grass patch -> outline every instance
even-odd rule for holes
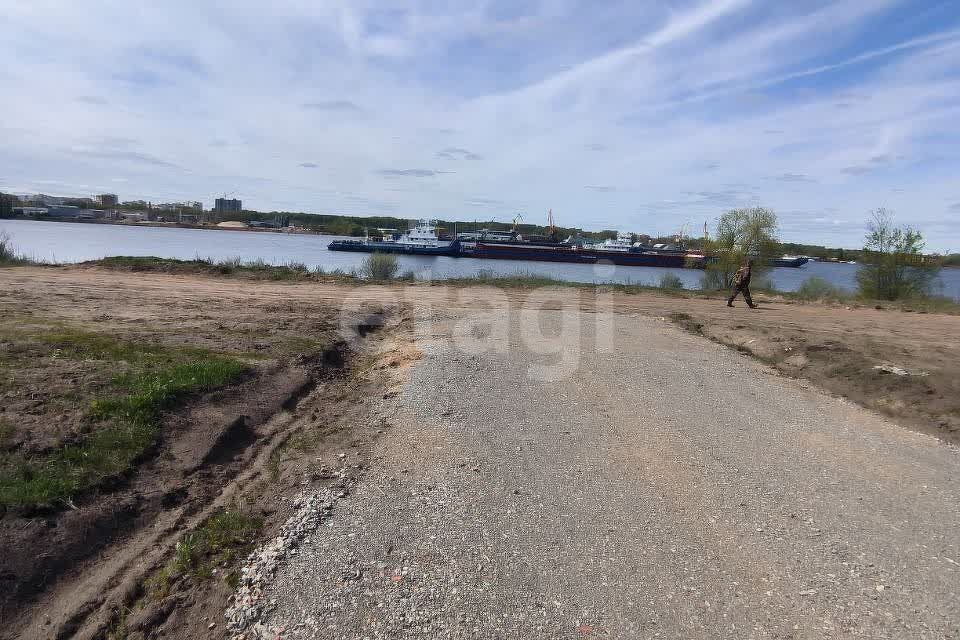
[[[673,322],[684,329],[692,333],[698,334],[702,334],[703,324],[695,319],[687,313],[679,312],[673,312],[668,315],[668,318]]]
[[[480,269],[475,275],[438,281],[442,284],[449,284],[455,286],[492,286],[502,288],[534,288],[556,286],[575,287],[592,287],[596,285],[571,282],[559,279],[549,275],[543,275],[519,271],[513,274],[499,274],[489,269]]]
[[[806,301],[838,301],[845,300],[851,297],[850,294],[833,285],[823,278],[816,276],[811,276],[804,280],[798,289],[794,294],[795,297]]]
[[[681,279],[675,273],[664,273],[661,277],[659,283],[659,288],[665,290],[682,290],[685,288]]]
[[[54,332],[35,335],[35,339],[54,348],[53,356],[74,359],[86,359],[112,361],[123,361],[133,363],[161,355],[165,350],[160,346],[143,343],[132,343],[120,341],[107,335],[88,332],[65,329]]]
[[[184,535],[175,547],[173,557],[163,566],[147,578],[143,585],[144,599],[161,600],[171,594],[174,582],[182,577],[201,581],[214,576],[214,570],[221,567],[228,568],[251,549],[264,525],[263,519],[234,508],[219,511],[208,519],[197,529]],[[224,574],[224,579],[231,588],[236,588],[240,576],[233,570]]]
[[[206,578],[212,576],[212,570],[218,566],[231,564],[253,543],[257,534],[263,526],[263,520],[236,510],[224,510],[214,515],[196,530],[183,536],[176,546],[173,559],[166,568],[167,577],[186,575],[196,578]]]
[[[374,252],[365,258],[360,269],[362,275],[367,279],[373,281],[386,281],[393,280],[396,276],[399,270],[399,264],[396,256],[392,254]]]
[[[18,265],[29,264],[33,261],[17,253],[10,236],[5,232],[0,232],[0,265]]]
[[[434,284],[454,286],[489,286],[508,289],[531,289],[545,287],[561,287],[594,291],[610,291],[628,294],[637,294],[645,292],[653,292],[678,297],[689,297],[700,292],[683,289],[663,289],[658,286],[629,283],[588,283],[562,280],[550,275],[545,275],[522,272],[511,274],[497,274],[487,269],[480,269],[476,275],[436,281]]]
[[[118,341],[102,335],[79,332],[65,332],[46,336],[42,339],[54,347],[53,356],[101,360],[107,363],[125,362],[135,367],[114,376],[112,394],[93,400],[87,414],[92,432],[76,443],[70,443],[42,457],[26,458],[19,455],[9,455],[0,460],[0,506],[41,507],[68,503],[77,495],[125,471],[155,443],[158,434],[162,412],[186,395],[216,389],[239,379],[246,367],[239,361],[199,350],[166,350],[158,346]]]
[[[205,275],[279,281],[342,281],[352,283],[362,282],[357,276],[338,270],[327,272],[322,269],[309,270],[303,262],[292,262],[285,265],[271,265],[261,259],[246,261],[235,258],[217,261],[209,258],[196,258],[192,260],[183,260],[146,256],[116,256],[80,263],[84,266],[93,266],[115,270],[195,275]]]

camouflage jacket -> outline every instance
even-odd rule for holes
[[[736,273],[733,280],[735,286],[742,287],[749,286],[751,278],[751,268],[748,266],[743,266]]]

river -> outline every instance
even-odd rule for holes
[[[16,220],[0,220],[0,232],[6,232],[19,252],[34,259],[54,262],[71,263],[119,255],[192,259],[196,258],[257,260],[280,265],[299,261],[311,268],[353,270],[359,266],[366,254],[328,251],[327,246],[336,236],[122,225]],[[701,272],[696,270],[604,265],[587,265],[442,257],[398,256],[402,269],[416,271],[418,279],[440,279],[476,275],[481,269],[503,275],[530,274],[550,276],[565,280],[591,283],[658,284],[663,273],[675,273],[687,288],[698,288]],[[801,268],[775,268],[764,274],[779,290],[794,291],[809,276],[818,276],[849,292],[855,288],[856,265],[812,262]],[[935,285],[935,292],[960,301],[960,269],[943,269]]]

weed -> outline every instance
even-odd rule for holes
[[[198,274],[280,281],[289,280],[298,281],[321,280],[344,280],[352,283],[358,281],[359,275],[345,273],[341,268],[328,273],[320,266],[311,271],[301,262],[292,262],[286,265],[276,266],[259,259],[245,262],[236,257],[217,262],[207,259],[182,260],[154,257],[114,256],[84,263],[84,265],[120,270],[185,274]]]
[[[363,276],[372,281],[384,281],[394,279],[399,269],[397,258],[393,255],[374,252],[365,258],[361,270]]]
[[[17,253],[10,237],[6,232],[0,232],[0,265],[6,265],[27,264],[32,261]]]
[[[275,482],[280,478],[280,468],[283,456],[283,447],[278,447],[272,451],[268,459],[267,468],[269,474],[272,481]]]
[[[231,564],[242,550],[246,550],[253,541],[256,534],[263,526],[263,520],[236,510],[225,510],[217,513],[204,522],[196,531],[184,535],[175,547],[174,556],[169,565],[155,575],[159,585],[168,584],[171,577],[184,575],[203,579],[211,576],[214,568],[222,564]]]
[[[131,611],[129,607],[121,605],[107,627],[105,634],[106,640],[127,640],[129,632],[127,621]]]
[[[170,593],[171,581],[171,567],[165,565],[148,577],[144,584],[144,590],[146,595],[150,598],[156,600],[160,600],[166,597]]]
[[[844,291],[836,287],[823,278],[816,276],[811,276],[804,280],[794,294],[798,299],[810,301],[817,300],[842,300],[849,297]]]
[[[685,288],[682,281],[676,274],[668,272],[662,275],[659,282],[659,288],[667,290],[681,290]]]

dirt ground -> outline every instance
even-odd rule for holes
[[[51,514],[3,514],[0,518],[0,544],[23,545],[38,535],[49,554],[0,567],[4,590],[0,637],[59,637],[112,624],[112,637],[141,637],[146,629],[166,627],[165,637],[214,637],[230,588],[223,579],[183,580],[166,596],[145,602],[142,583],[163,564],[178,536],[218,508],[239,502],[265,519],[264,536],[285,519],[286,497],[303,486],[345,481],[343,474],[306,472],[319,467],[361,473],[370,443],[390,425],[365,422],[364,399],[385,392],[399,369],[417,355],[410,341],[411,317],[429,317],[431,309],[471,311],[503,304],[514,310],[542,304],[524,289],[456,288],[421,283],[358,287],[345,284],[265,282],[220,278],[120,272],[84,267],[41,268],[0,268],[0,317],[9,327],[31,318],[138,341],[150,341],[170,347],[199,347],[254,362],[256,374],[229,390],[195,399],[166,416],[162,446],[129,478],[91,502]],[[569,288],[555,294],[583,310],[615,313],[620,323],[642,315],[663,319],[766,361],[785,375],[807,378],[827,390],[881,412],[906,426],[957,444],[960,438],[960,316],[796,303],[759,296],[760,309],[727,308],[719,298],[663,296],[652,292],[633,295]],[[28,397],[15,395],[25,387],[0,380],[0,394],[24,418],[7,437],[8,446],[40,451],[75,431],[79,420],[56,402],[70,391],[83,402],[94,394],[104,377],[81,363],[32,369]],[[368,334],[369,303],[394,310],[388,329]],[[45,390],[44,376],[54,382]]]
[[[565,289],[562,295],[575,298],[583,309],[609,305],[619,314],[639,314],[661,317],[768,362],[785,374],[809,379],[827,390],[881,412],[911,428],[930,433],[949,442],[960,442],[960,316],[790,301],[777,297],[759,295],[760,309],[727,308],[719,298],[662,296],[654,292],[598,298],[590,289]],[[0,270],[0,287],[5,293],[5,303],[34,308],[39,312],[97,322],[108,319],[122,327],[153,319],[165,326],[181,328],[180,335],[195,335],[197,344],[223,347],[236,341],[240,350],[259,349],[268,335],[285,336],[294,351],[300,337],[320,328],[310,320],[311,309],[321,306],[341,308],[354,304],[358,294],[350,285],[258,282],[139,273],[110,272],[97,268],[58,268]],[[525,304],[531,293],[521,289],[490,291],[486,288],[452,289],[441,284],[417,284],[363,287],[362,299],[397,300],[440,308],[469,308],[490,296],[515,307]],[[276,320],[260,325],[267,334],[258,336],[256,324],[265,311]],[[892,365],[909,375],[897,375],[873,367]],[[222,331],[221,314],[232,320]],[[218,301],[216,308],[204,302],[212,298]]]
[[[64,350],[102,335],[107,345],[129,344],[164,353],[199,349],[240,360],[249,368],[242,378],[218,391],[190,397],[164,412],[158,443],[137,460],[130,472],[111,477],[67,502],[37,507],[0,508],[0,638],[104,637],[136,637],[135,627],[152,628],[172,619],[179,638],[208,636],[205,609],[212,606],[219,621],[229,588],[230,561],[213,568],[217,577],[177,576],[158,598],[144,593],[144,583],[163,568],[176,542],[216,513],[232,509],[263,522],[263,536],[285,520],[283,497],[303,486],[297,460],[327,458],[330,470],[345,466],[335,452],[359,447],[386,427],[365,424],[362,415],[365,395],[384,392],[379,369],[393,370],[413,355],[390,342],[391,330],[401,320],[378,315],[376,303],[343,313],[326,298],[259,297],[213,288],[199,291],[170,281],[161,287],[144,287],[134,278],[119,286],[103,273],[98,282],[58,280],[66,271],[0,269],[0,456],[35,459],[84,439],[92,428],[86,416],[93,401],[114,388],[112,380],[130,368],[126,361]],[[344,474],[316,474],[307,481],[318,485],[343,480]],[[351,468],[361,466],[361,456],[350,458]]]

